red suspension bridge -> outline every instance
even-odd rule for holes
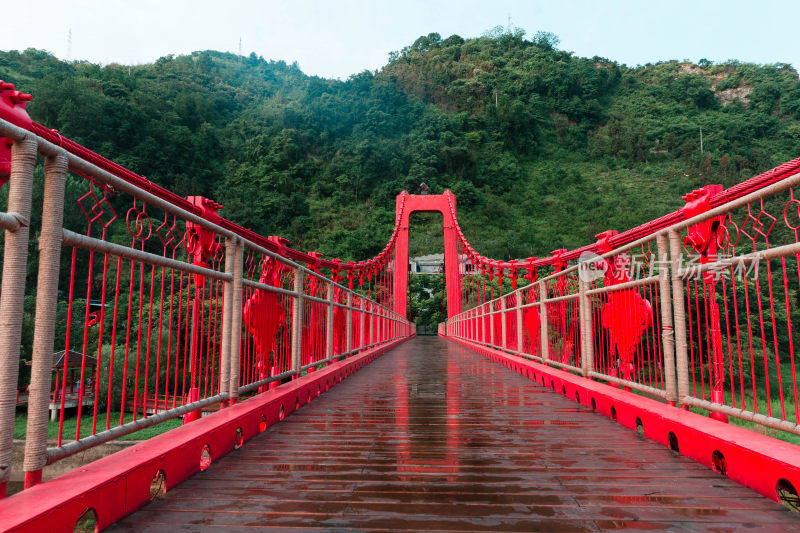
[[[797,515],[781,508],[800,509],[800,426],[795,347],[800,299],[800,201],[793,193],[800,180],[800,158],[727,189],[712,185],[685,195],[686,207],[626,232],[607,231],[582,248],[510,261],[487,259],[472,248],[459,225],[455,195],[398,195],[396,225],[386,247],[375,258],[350,263],[292,249],[284,238],[258,235],[220,216],[220,204],[203,197],[183,198],[36,123],[24,111],[31,97],[0,81],[0,180],[9,194],[0,222],[4,233],[0,303],[0,497],[0,529],[11,531],[72,530],[77,527],[148,529],[262,527],[553,530],[683,527],[732,529],[748,526],[800,531]],[[436,338],[412,340],[416,327],[407,320],[409,220],[418,210],[443,216],[447,319]],[[18,388],[26,294],[35,293],[30,380]],[[160,434],[107,455],[107,446],[155,426]],[[4,497],[14,479],[24,480],[22,492]],[[33,205],[36,180],[44,191],[41,205]],[[24,450],[13,434],[24,419]],[[30,225],[32,210],[42,211],[38,228]],[[36,272],[35,290],[25,284],[30,272]],[[369,364],[344,386],[327,391]]]

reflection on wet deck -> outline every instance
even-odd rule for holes
[[[442,338],[416,338],[375,361],[337,387],[168,493],[165,497],[115,525],[116,530],[156,531],[264,528],[340,530],[366,529],[547,531],[656,530],[724,530],[756,528],[780,531],[800,531],[800,519],[779,505],[576,404]]]

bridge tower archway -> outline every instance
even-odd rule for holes
[[[408,278],[409,272],[409,226],[411,214],[415,212],[429,212],[440,213],[443,217],[445,272],[445,287],[447,299],[447,317],[450,318],[460,313],[459,263],[458,253],[457,228],[450,206],[456,210],[456,197],[448,189],[442,195],[411,195],[405,190],[396,197],[397,237],[395,243],[395,263],[393,285],[393,311],[407,319]]]

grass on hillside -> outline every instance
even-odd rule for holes
[[[180,426],[183,422],[181,418],[168,420],[119,438],[115,440],[132,441],[145,440],[161,434]],[[70,413],[64,420],[63,441],[75,440],[77,425],[77,415]],[[20,414],[15,418],[14,439],[25,439],[26,433],[27,415]],[[92,435],[92,420],[91,413],[84,413],[81,418],[80,439]],[[59,420],[48,423],[48,439],[58,439]],[[96,433],[100,433],[106,429],[105,422],[105,414],[98,414]],[[120,412],[111,412],[111,428],[119,426]],[[124,413],[124,423],[132,422],[133,418],[133,413]],[[137,419],[142,418],[137,415]]]
[[[729,423],[736,426],[740,427],[784,441],[789,442],[793,444],[800,445],[800,435],[795,434],[763,426],[753,422],[732,417],[729,417]],[[757,396],[758,414],[767,415],[767,411],[766,406],[768,402],[764,391],[757,390]],[[779,397],[770,399],[772,417],[780,419],[782,411]],[[784,401],[786,415],[786,419],[791,422],[794,416],[795,410],[795,405],[792,399],[787,397]],[[707,411],[699,408],[691,407],[690,411],[704,415],[708,415]],[[726,405],[731,405],[731,400],[729,391],[725,391]],[[752,401],[748,401],[745,406],[749,409],[752,409]]]
[[[796,445],[800,445],[800,435],[767,427],[757,423],[732,417],[729,417],[729,423],[736,426],[783,441],[791,443]],[[767,401],[765,393],[761,391],[757,391],[758,401],[758,413],[766,415],[766,407]],[[771,401],[772,416],[775,418],[780,418],[781,410],[779,398],[773,398]],[[784,403],[787,416],[787,420],[791,421],[792,417],[791,413],[795,413],[795,407],[793,402],[790,398],[785,398]],[[689,411],[704,416],[709,416],[709,411],[698,407],[690,406]],[[652,399],[663,402],[664,400],[642,391],[632,390],[632,393]],[[726,405],[731,405],[730,393],[726,391]],[[752,403],[748,402],[748,407],[752,408]],[[610,382],[608,386],[613,386]]]

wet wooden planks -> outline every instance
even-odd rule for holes
[[[653,530],[726,531],[749,529],[800,532],[800,519],[777,504],[574,403],[459,346],[434,337],[422,337],[405,344],[354,374],[344,386],[335,388],[210,467],[112,528],[116,531],[211,531],[247,529],[338,530],[555,531]]]

